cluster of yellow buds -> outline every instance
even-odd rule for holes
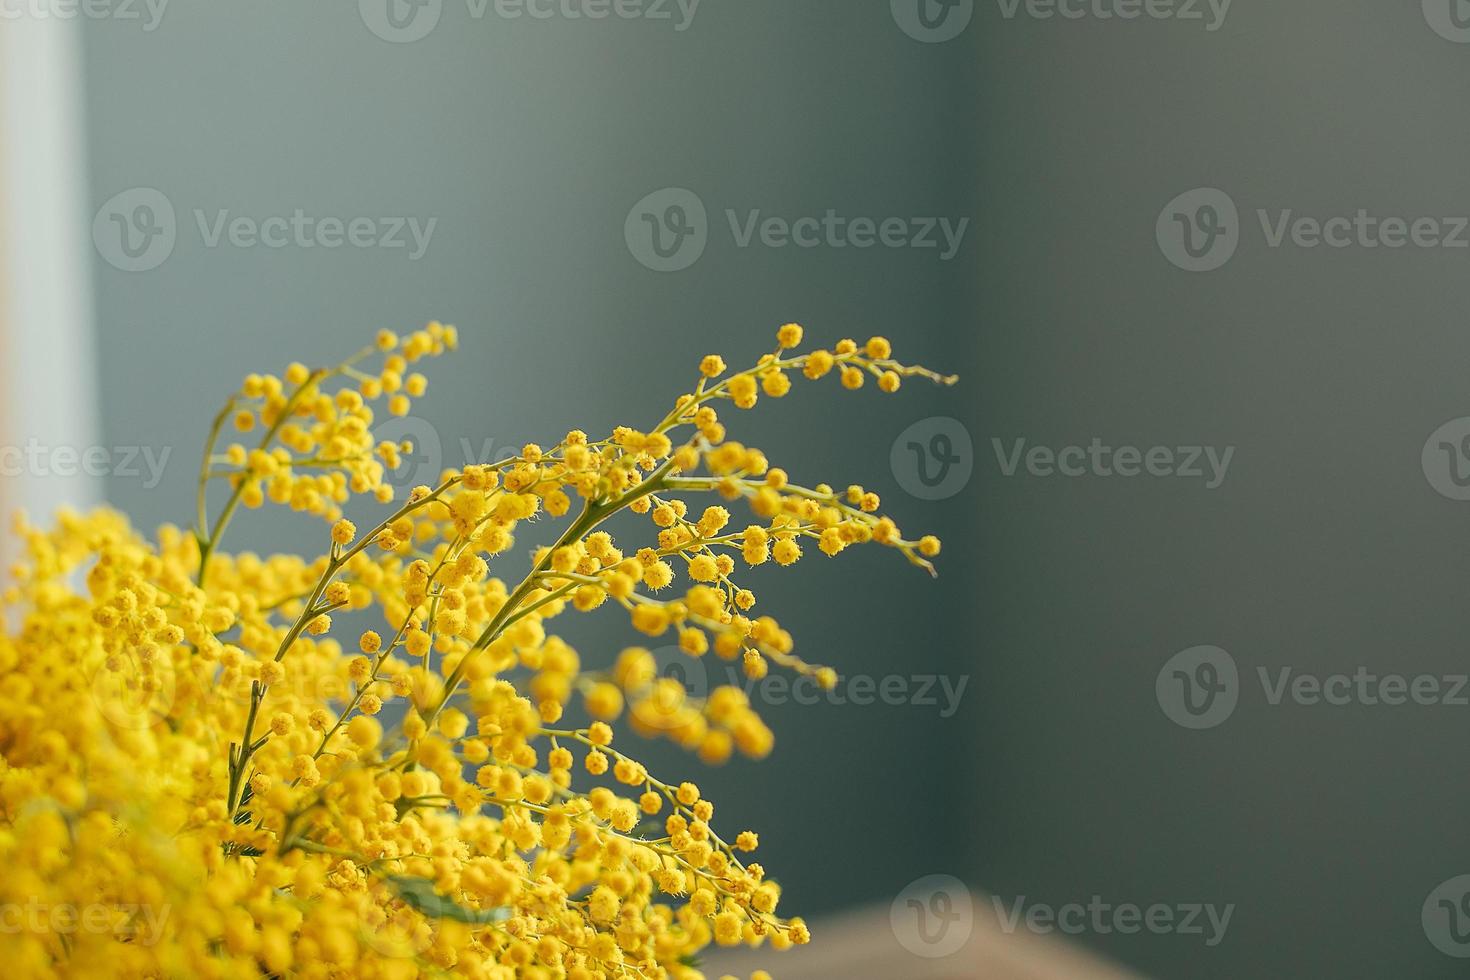
[[[738,581],[741,567],[795,564],[812,544],[826,556],[872,541],[931,571],[938,539],[906,537],[864,487],[800,486],[759,451],[729,439],[718,409],[786,395],[796,375],[895,392],[905,378],[954,381],[895,360],[884,338],[800,353],[801,327],[782,326],[775,351],[738,373],[713,354],[701,363],[697,385],[645,432],[620,426],[598,440],[579,430],[491,464],[463,466],[397,500],[388,479],[412,446],[373,438],[378,407],[403,416],[428,385],[413,363],[457,348],[456,330],[436,323],[401,338],[389,332],[337,367],[249,376],[215,419],[200,474],[196,524],[143,536],[116,512],[61,513],[52,528],[14,521],[26,552],[0,602],[0,862],[0,906],[48,909],[0,937],[10,967],[22,976],[397,978],[448,974],[489,980],[700,979],[698,955],[711,944],[786,947],[809,942],[806,924],[779,911],[781,888],[751,856],[760,842],[752,830],[721,837],[713,804],[693,782],[665,782],[615,745],[614,725],[674,741],[708,763],[769,754],[776,737],[738,686],[692,692],[643,645],[587,660],[549,628],[559,614],[619,607],[633,630],[695,660],[712,652],[759,680],[774,666],[835,686],[836,671],[801,659],[791,636]],[[321,516],[328,524],[321,556],[230,554],[220,546],[237,512],[271,503]],[[529,550],[529,568],[501,578],[523,523],[566,517],[553,543]],[[361,528],[344,514],[356,496],[391,512]],[[642,517],[628,524],[618,543],[608,522],[619,513]],[[246,441],[222,445],[231,426]]]

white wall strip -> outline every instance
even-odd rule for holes
[[[23,6],[0,24],[0,450],[0,510],[23,507],[39,520],[64,503],[86,507],[102,499],[102,480],[84,475],[58,476],[52,463],[38,463],[37,448],[49,458],[61,446],[83,451],[97,442],[91,277],[92,260],[82,113],[80,34],[76,21],[23,13]],[[9,541],[0,554],[9,554]]]

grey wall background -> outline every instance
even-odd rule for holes
[[[1197,937],[1101,936],[1089,940],[1157,976],[1453,977],[1464,969],[1425,941],[1420,906],[1440,881],[1465,873],[1464,707],[1269,706],[1255,669],[1418,675],[1464,672],[1465,504],[1437,495],[1421,471],[1420,450],[1433,429],[1467,411],[1464,249],[1268,248],[1256,209],[1312,215],[1463,216],[1470,207],[1457,93],[1464,92],[1470,50],[1432,32],[1419,5],[1351,2],[1240,3],[1216,33],[1184,22],[981,20],[981,241],[976,263],[982,312],[975,432],[1055,446],[1086,443],[1237,446],[1227,483],[1210,493],[1188,480],[1003,479],[982,459],[978,642],[990,681],[980,686],[977,779],[991,797],[977,817],[984,883],[1001,894],[1057,903],[1113,895],[1116,901],[1238,903],[1227,941],[1207,951]],[[1243,689],[1233,717],[1213,730],[1187,731],[1168,722],[1155,700],[1155,677],[1170,655],[1201,643],[1226,648],[1240,666]],[[1235,258],[1215,272],[1188,274],[1165,262],[1155,241],[1155,218],[1174,195],[1204,185],[1228,191],[1242,215]]]
[[[175,6],[152,33],[118,21],[88,23],[86,67],[94,206],[131,186],[162,190],[180,214],[178,244],[161,267],[137,274],[96,263],[105,442],[176,447],[162,486],[114,478],[110,494],[145,526],[190,514],[193,458],[209,411],[245,370],[334,357],[374,329],[439,318],[462,327],[465,353],[439,365],[424,409],[453,457],[460,437],[502,445],[655,416],[707,349],[741,361],[766,348],[777,323],[801,319],[814,339],[890,333],[904,355],[965,375],[953,392],[910,387],[895,399],[801,387],[788,403],[739,418],[740,435],[812,479],[869,482],[903,523],[946,536],[945,575],[932,584],[886,554],[855,552],[764,584],[767,609],[790,623],[807,654],[855,673],[970,675],[962,711],[946,720],[926,706],[769,708],[781,744],[773,759],[704,776],[731,824],[757,824],[794,910],[889,900],[923,874],[953,874],[1011,901],[1236,904],[1226,941],[1208,950],[1199,936],[1087,934],[1078,939],[1155,976],[1457,977],[1463,968],[1432,946],[1419,916],[1431,889],[1470,868],[1463,831],[1465,707],[1268,704],[1255,669],[1445,675],[1464,670],[1465,506],[1432,489],[1419,462],[1428,433],[1470,410],[1463,380],[1465,249],[1269,248],[1255,211],[1417,217],[1470,213],[1462,107],[1470,49],[1437,36],[1416,4],[1236,2],[1218,31],[1189,20],[1041,19],[979,2],[967,32],[941,45],[906,37],[883,2],[703,2],[686,32],[668,22],[475,19],[451,0],[432,34],[406,45],[374,37],[351,3]],[[724,208],[775,213],[972,217],[964,249],[948,264],[928,250],[737,249],[722,224]],[[428,255],[411,263],[401,251],[204,248],[189,211],[276,215],[300,206],[312,214],[438,217]],[[1003,476],[990,442],[1085,446],[1095,436],[1112,445],[1237,447],[1225,484],[1211,492],[1189,479]],[[710,247],[691,269],[661,276],[633,261],[622,223],[638,198],[668,185],[696,191],[714,219]],[[1224,647],[1240,666],[1239,707],[1218,728],[1185,731],[1161,711],[1154,680],[1172,654],[1201,643]],[[934,504],[904,494],[888,446],[910,424],[941,414],[963,417],[974,440],[974,477],[961,493]],[[1224,189],[1239,208],[1234,258],[1211,273],[1180,272],[1162,256],[1154,223],[1168,200],[1196,186]],[[626,644],[626,624],[610,617],[580,624],[583,654]],[[297,547],[302,527],[253,524],[236,537],[259,549]]]

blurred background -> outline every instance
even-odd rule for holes
[[[758,693],[779,745],[772,759],[698,774],[729,826],[757,826],[784,901],[841,940],[790,961],[808,977],[1114,976],[1098,960],[1156,978],[1462,976],[1470,940],[1464,657],[1470,394],[1464,388],[1469,136],[1455,128],[1470,67],[1470,4],[1304,0],[1288,5],[1202,0],[339,0],[315,5],[32,0],[0,18],[0,507],[111,501],[144,528],[190,520],[197,460],[211,414],[245,372],[336,361],[380,329],[456,323],[463,351],[434,365],[430,395],[390,432],[420,443],[405,484],[536,441],[660,417],[704,353],[750,361],[793,319],[819,344],[883,333],[903,358],[962,375],[953,390],[910,383],[896,397],[814,384],[732,421],[732,432],[809,482],[865,483],[906,530],[945,538],[939,580],[866,548],[751,582],[808,658],[840,666],[839,695],[808,706],[778,689]],[[272,512],[233,530],[236,549],[296,550],[322,529]],[[568,637],[594,663],[634,640],[621,618],[584,617]],[[664,773],[697,766],[659,744],[649,762]]]

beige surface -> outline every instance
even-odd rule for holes
[[[904,949],[893,932],[888,908],[875,908],[838,918],[813,923],[813,945],[779,954],[765,949],[710,956],[702,968],[709,979],[729,974],[744,980],[756,969],[767,969],[776,980],[1025,980],[1140,980],[1139,976],[1096,958],[1060,940],[1024,932],[1006,934],[1001,928],[990,899],[977,895],[974,901],[974,923],[967,945],[952,956],[936,959],[918,957]]]

